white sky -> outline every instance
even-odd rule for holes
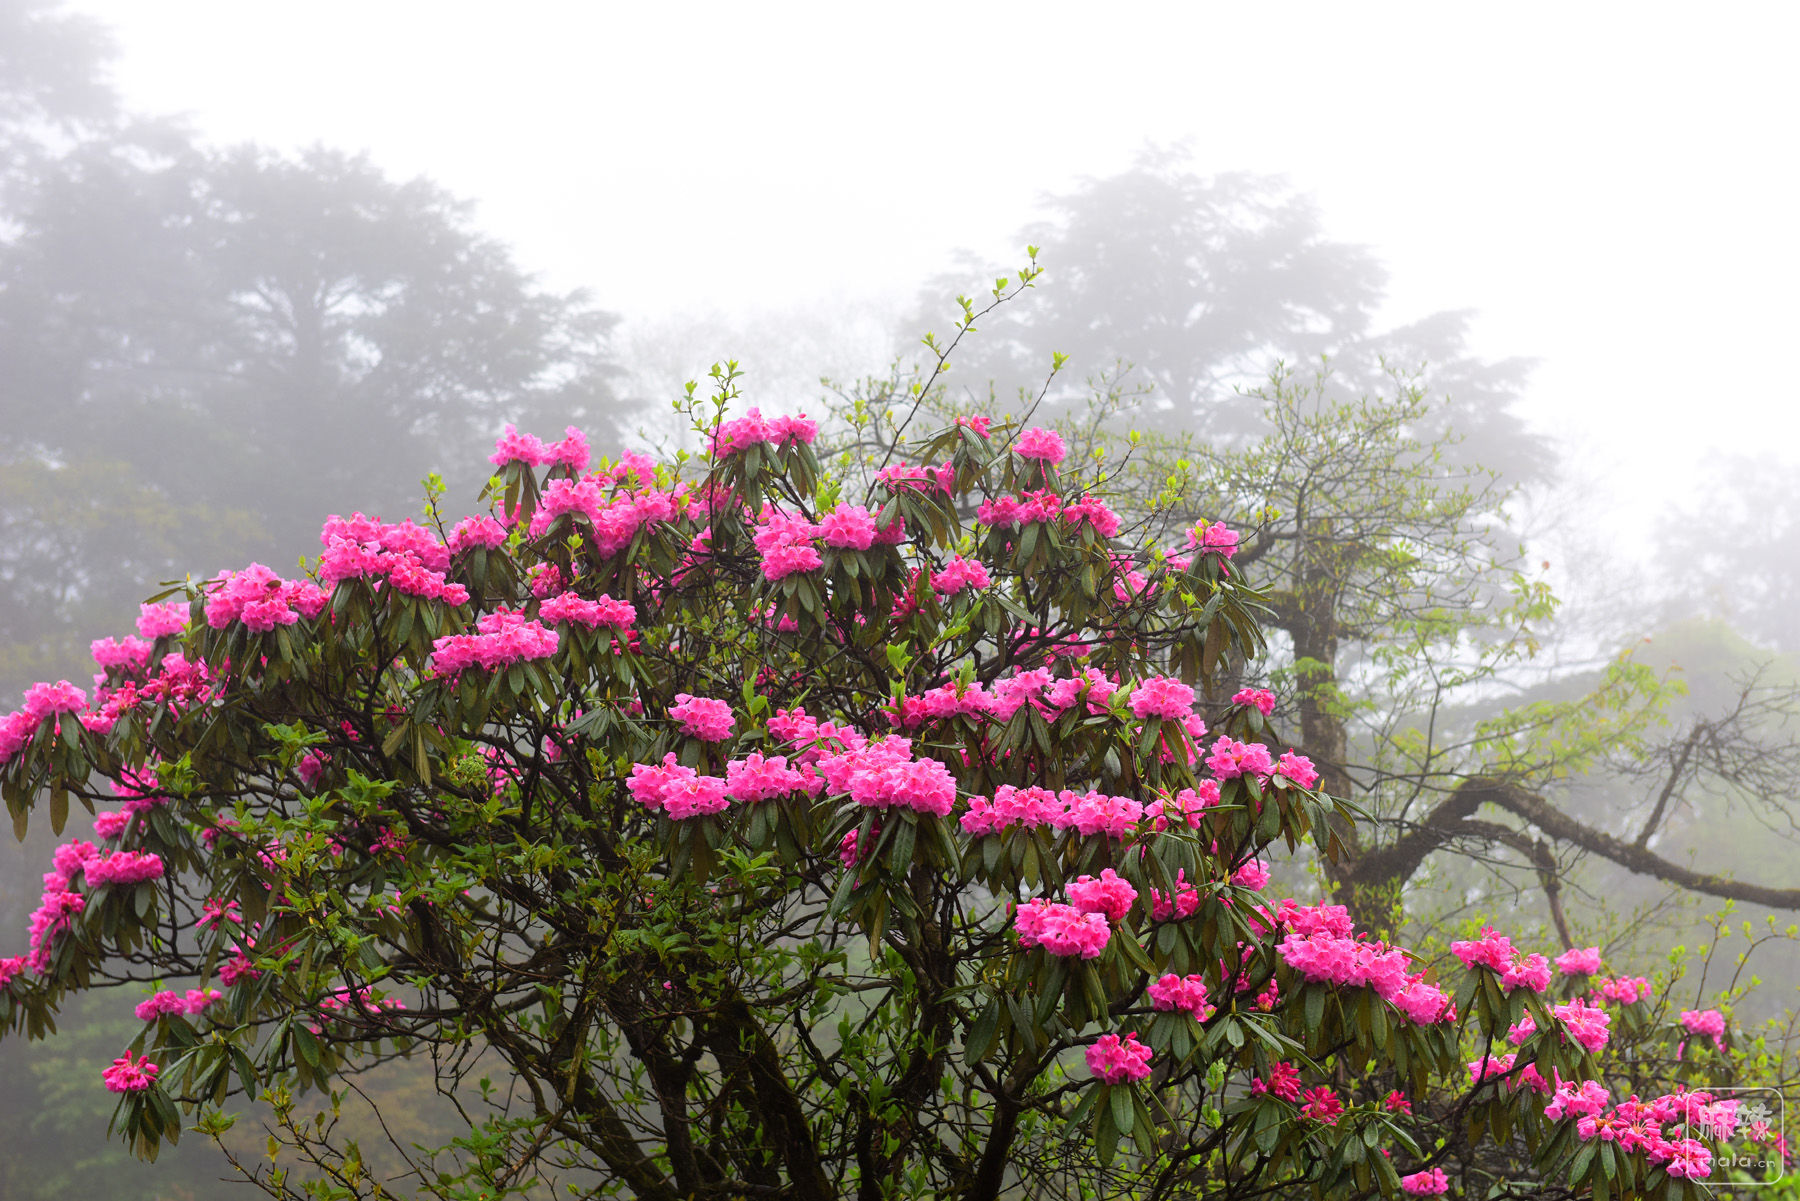
[[[1146,140],[1190,139],[1199,169],[1281,173],[1317,198],[1332,236],[1371,246],[1391,271],[1390,323],[1449,307],[1477,309],[1476,352],[1542,360],[1525,407],[1536,423],[1572,437],[1581,469],[1605,478],[1606,504],[1640,535],[1647,514],[1689,490],[1697,450],[1776,452],[1796,461],[1799,393],[1782,351],[1800,327],[1800,141],[1799,7],[1788,5],[1107,5],[962,3],[846,4],[417,3],[412,0],[73,0],[116,29],[122,51],[115,82],[140,111],[185,112],[208,138],[363,149],[395,175],[425,174],[480,204],[478,221],[555,286],[588,286],[603,305],[629,316],[806,305],[826,298],[907,295],[962,245],[1007,260],[1039,194],[1125,168]]]

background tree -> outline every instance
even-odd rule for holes
[[[1510,410],[1530,365],[1521,359],[1489,364],[1471,357],[1464,343],[1468,313],[1440,313],[1395,330],[1377,330],[1373,323],[1386,286],[1386,272],[1368,249],[1328,239],[1315,204],[1280,179],[1242,174],[1200,177],[1172,150],[1147,150],[1132,169],[1047,199],[1049,219],[1020,231],[1020,243],[1038,246],[1046,280],[1031,301],[995,315],[953,363],[957,384],[984,395],[991,380],[1000,397],[1037,392],[1055,353],[1068,355],[1068,377],[1049,399],[1050,411],[1080,412],[1087,393],[1079,381],[1111,376],[1121,364],[1150,389],[1132,424],[1148,433],[1194,434],[1219,443],[1261,431],[1261,405],[1250,395],[1279,363],[1301,366],[1331,359],[1333,396],[1351,399],[1384,386],[1390,368],[1423,372],[1420,385],[1451,402],[1442,417],[1462,433],[1471,454],[1514,481],[1538,477],[1548,450]],[[933,326],[942,298],[1005,273],[995,265],[970,260],[926,285],[909,330]]]
[[[214,155],[176,139],[126,135],[85,143],[48,163],[11,216],[15,232],[0,248],[0,409],[7,423],[8,537],[0,552],[0,578],[11,586],[2,638],[23,660],[70,662],[69,645],[94,632],[93,614],[145,594],[181,564],[246,556],[286,562],[313,547],[309,516],[327,503],[392,513],[417,503],[393,480],[416,480],[492,434],[502,421],[553,412],[591,421],[612,414],[606,339],[612,321],[579,296],[538,291],[500,245],[470,228],[467,208],[424,181],[396,185],[364,160],[317,149],[291,160],[249,147]],[[81,567],[111,557],[121,564],[99,594],[98,575]]]

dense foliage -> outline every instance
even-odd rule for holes
[[[726,417],[732,379],[724,372],[705,457],[670,465],[631,455],[596,467],[578,430],[551,444],[509,431],[494,453],[489,514],[454,525],[331,517],[304,578],[253,565],[144,608],[137,637],[96,643],[97,688],[39,684],[0,729],[0,785],[21,831],[35,811],[61,830],[74,799],[97,809],[93,836],[59,848],[24,954],[0,962],[0,1021],[41,1035],[72,991],[139,984],[143,1031],[106,1074],[123,1134],[147,1157],[189,1123],[226,1138],[236,1097],[273,1105],[270,1157],[243,1166],[275,1196],[495,1196],[566,1182],[578,1192],[639,1196],[1257,1196],[1306,1182],[1322,1196],[1443,1192],[1449,1180],[1680,1196],[1739,1122],[1735,1103],[1681,1088],[1711,1071],[1675,1023],[1658,1023],[1645,985],[1599,977],[1598,952],[1551,964],[1490,931],[1455,947],[1456,972],[1357,933],[1342,907],[1264,898],[1270,859],[1311,840],[1328,859],[1355,810],[1316,791],[1317,769],[1274,739],[1267,692],[1215,688],[1262,649],[1258,595],[1233,566],[1237,534],[1202,520],[1173,545],[1144,545],[1108,503],[1106,476],[1068,462],[1058,434],[969,417],[865,465],[819,463],[808,418]],[[387,1178],[329,1116],[361,1070],[407,1055],[467,1112],[465,1133]],[[1723,1018],[1695,1013],[1686,1028],[1725,1047]],[[307,1092],[330,1094],[315,1125],[300,1110]]]

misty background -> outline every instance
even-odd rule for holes
[[[1800,18],[1774,5],[1709,13],[1703,26],[1634,9],[1275,6],[1242,11],[999,5],[872,9],[531,5],[500,18],[492,6],[0,1],[0,700],[38,679],[86,680],[89,640],[129,633],[136,604],[162,581],[262,561],[290,574],[328,513],[418,514],[421,476],[442,471],[450,513],[470,507],[503,422],[549,435],[580,424],[600,451],[677,443],[670,404],[717,359],[740,360],[747,404],[817,412],[830,387],[885,373],[1038,245],[1043,278],[959,351],[950,380],[971,401],[1017,412],[1059,351],[1073,356],[1044,413],[1077,414],[1094,380],[1136,390],[1130,420],[1144,429],[1240,443],[1263,433],[1253,390],[1275,365],[1329,361],[1340,394],[1381,389],[1386,365],[1419,372],[1467,454],[1520,490],[1508,512],[1533,568],[1565,605],[1520,694],[1570,694],[1623,648],[1690,681],[1676,724],[1717,711],[1746,671],[1790,687],[1800,652],[1800,389],[1779,354],[1800,324],[1795,142],[1800,83],[1785,60]],[[50,1044],[0,1043],[0,1196],[227,1197],[216,1152],[197,1145],[146,1171],[100,1139],[112,1103],[97,1075],[131,1034],[128,999],[91,996]],[[1792,878],[1793,846],[1697,805],[1678,829],[1696,858],[1778,884]],[[19,952],[51,836],[0,849],[0,955]],[[1583,879],[1596,927],[1650,919],[1667,890],[1594,868]],[[1602,779],[1578,787],[1571,802],[1601,813],[1613,801]],[[1796,966],[1777,963],[1766,974],[1790,1005]]]

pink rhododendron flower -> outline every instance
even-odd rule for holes
[[[79,713],[87,704],[87,693],[65,680],[60,680],[54,684],[40,682],[32,685],[25,692],[21,711],[35,723],[63,714]]]
[[[131,815],[121,811],[107,811],[96,814],[93,825],[95,835],[102,840],[109,840],[119,837],[129,823]]]
[[[954,424],[971,430],[982,438],[988,438],[992,419],[986,416],[958,416]]]
[[[253,563],[240,572],[223,571],[213,583],[205,608],[207,622],[213,629],[222,629],[234,622],[240,622],[253,632],[269,632],[279,625],[294,625],[300,618],[315,619],[328,602],[327,594],[310,580],[286,581],[264,565]]]
[[[1410,1101],[1401,1090],[1393,1090],[1384,1099],[1383,1104],[1385,1108],[1391,1112],[1409,1114],[1413,1112],[1412,1105]]]
[[[992,582],[986,566],[979,561],[955,556],[941,569],[932,574],[931,583],[933,590],[941,595],[950,595],[966,589],[981,590],[990,587]]]
[[[1242,743],[1221,735],[1206,760],[1207,766],[1217,778],[1224,780],[1249,775],[1266,777],[1274,772],[1274,764],[1267,747],[1259,743]]]
[[[1096,959],[1107,945],[1112,930],[1103,913],[1083,912],[1070,905],[1035,898],[1018,906],[1013,917],[1020,945],[1027,948],[1041,947],[1050,954],[1065,957],[1078,955],[1085,959]]]
[[[1118,533],[1121,523],[1119,517],[1098,497],[1084,496],[1078,500],[1066,504],[1061,511],[1062,520],[1070,526],[1086,522],[1102,537],[1110,538]]]
[[[1086,874],[1066,886],[1065,891],[1073,907],[1085,913],[1103,913],[1109,922],[1117,923],[1124,919],[1138,895],[1134,887],[1110,868],[1105,868],[1098,878]]]
[[[817,530],[827,546],[867,551],[873,544],[876,534],[875,518],[865,506],[841,503],[832,511],[821,518]]]
[[[1533,953],[1518,957],[1502,974],[1502,987],[1507,993],[1518,987],[1523,986],[1541,994],[1548,988],[1551,976],[1549,963],[1542,954]]]
[[[538,620],[550,624],[578,624],[590,629],[604,627],[627,629],[635,622],[637,614],[634,606],[627,602],[615,600],[605,593],[591,601],[568,592],[543,600],[539,607]]]
[[[1595,1080],[1578,1082],[1563,1082],[1558,1085],[1553,1099],[1544,1109],[1545,1116],[1553,1120],[1561,1120],[1567,1116],[1591,1116],[1600,1112],[1610,1103],[1610,1091]]]
[[[1560,973],[1566,975],[1593,975],[1601,970],[1601,955],[1598,946],[1582,949],[1571,949],[1556,958],[1555,965]]]
[[[1267,690],[1245,687],[1232,696],[1231,703],[1257,708],[1265,717],[1271,715],[1276,703],[1275,695]]]
[[[1293,1102],[1301,1098],[1300,1073],[1291,1063],[1283,1061],[1271,1064],[1267,1079],[1253,1078],[1251,1086],[1251,1095],[1268,1094],[1278,1099]]]
[[[559,641],[558,634],[512,610],[500,609],[477,619],[477,634],[450,635],[434,639],[431,665],[439,675],[454,676],[472,666],[491,672],[527,660],[547,658],[556,652]]]
[[[1272,876],[1267,864],[1259,860],[1250,860],[1239,867],[1233,875],[1231,882],[1237,886],[1259,891],[1267,885]]]
[[[109,1091],[120,1093],[144,1091],[153,1085],[160,1068],[146,1056],[136,1058],[128,1050],[125,1055],[115,1060],[112,1066],[102,1073],[104,1082]]]
[[[1710,1037],[1719,1048],[1723,1050],[1723,1037],[1726,1026],[1724,1016],[1717,1010],[1707,1010],[1695,1011],[1683,1010],[1680,1014],[1680,1023],[1690,1034]]]
[[[504,428],[504,432],[496,442],[496,451],[488,458],[491,464],[502,467],[511,462],[518,461],[532,467],[542,466],[549,461],[549,451],[539,438],[530,434],[518,434],[514,425],[509,423]]]
[[[1605,979],[1598,981],[1599,992],[1605,1000],[1628,1004],[1647,999],[1651,996],[1651,987],[1647,978],[1618,977],[1613,979]]]
[[[1432,1168],[1401,1177],[1400,1184],[1403,1191],[1411,1195],[1432,1196],[1447,1194],[1449,1188],[1449,1182],[1446,1174],[1442,1168]]]
[[[1344,1107],[1341,1099],[1328,1087],[1322,1085],[1303,1092],[1305,1102],[1301,1108],[1301,1116],[1317,1121],[1325,1125],[1335,1126],[1343,1111]]]
[[[806,788],[811,776],[787,767],[787,758],[779,756],[767,758],[757,752],[742,759],[733,759],[727,765],[726,790],[728,795],[741,802],[753,803],[788,795]]]
[[[1169,972],[1150,984],[1147,991],[1155,1009],[1162,1011],[1187,1011],[1198,1021],[1206,1021],[1215,1011],[1215,1007],[1208,1003],[1208,993],[1202,976],[1193,973],[1184,977]]]
[[[1041,461],[1050,466],[1058,465],[1065,459],[1067,452],[1063,437],[1054,430],[1040,427],[1034,427],[1021,431],[1012,449],[1022,458]]]
[[[133,884],[163,878],[164,865],[160,857],[150,852],[114,851],[102,854],[88,861],[84,869],[85,879],[90,887]]]
[[[1191,916],[1198,906],[1199,898],[1197,889],[1185,880],[1185,869],[1179,869],[1174,884],[1175,892],[1173,899],[1154,888],[1150,889],[1152,918],[1157,921],[1181,920]]]
[[[141,605],[136,627],[140,636],[148,639],[183,634],[188,626],[189,607],[185,602],[171,601],[163,603]]]
[[[1129,702],[1132,712],[1141,719],[1179,720],[1191,712],[1194,699],[1193,688],[1171,677],[1152,677],[1139,682],[1133,690]]]
[[[507,529],[491,516],[480,515],[464,518],[452,529],[447,542],[447,549],[454,554],[475,547],[490,549],[498,548],[506,542],[508,535]]]
[[[1198,828],[1204,811],[1220,802],[1220,790],[1217,781],[1203,780],[1196,788],[1179,790],[1173,797],[1159,798],[1146,807],[1146,813],[1153,818],[1153,828],[1160,832],[1172,825],[1171,818],[1178,820],[1188,828]]]
[[[1557,1018],[1562,1021],[1572,1037],[1591,1053],[1597,1053],[1608,1043],[1610,1015],[1602,1008],[1588,1006],[1579,996],[1568,1003],[1555,1006],[1552,1011]]]
[[[1275,772],[1291,780],[1302,788],[1311,789],[1318,783],[1319,775],[1309,757],[1291,752],[1284,752],[1275,765]]]
[[[158,992],[148,999],[137,1004],[135,1014],[139,1020],[150,1022],[155,1021],[164,1014],[183,1014],[187,1012],[187,1005],[182,996],[172,991],[165,990]]]
[[[1239,535],[1221,522],[1209,524],[1203,521],[1186,532],[1187,545],[1190,550],[1218,554],[1227,559],[1233,557],[1238,549]]]
[[[1509,940],[1491,927],[1483,927],[1477,940],[1452,942],[1451,950],[1466,967],[1482,966],[1503,974],[1511,967],[1515,952]]]
[[[1096,1078],[1110,1084],[1122,1084],[1143,1079],[1150,1074],[1151,1049],[1138,1041],[1135,1031],[1126,1035],[1124,1041],[1116,1034],[1105,1034],[1087,1048],[1085,1055],[1090,1070]]]
[[[736,721],[727,702],[701,697],[692,697],[680,690],[675,696],[675,704],[670,705],[670,716],[679,722],[683,733],[704,742],[722,742],[729,737]]]

